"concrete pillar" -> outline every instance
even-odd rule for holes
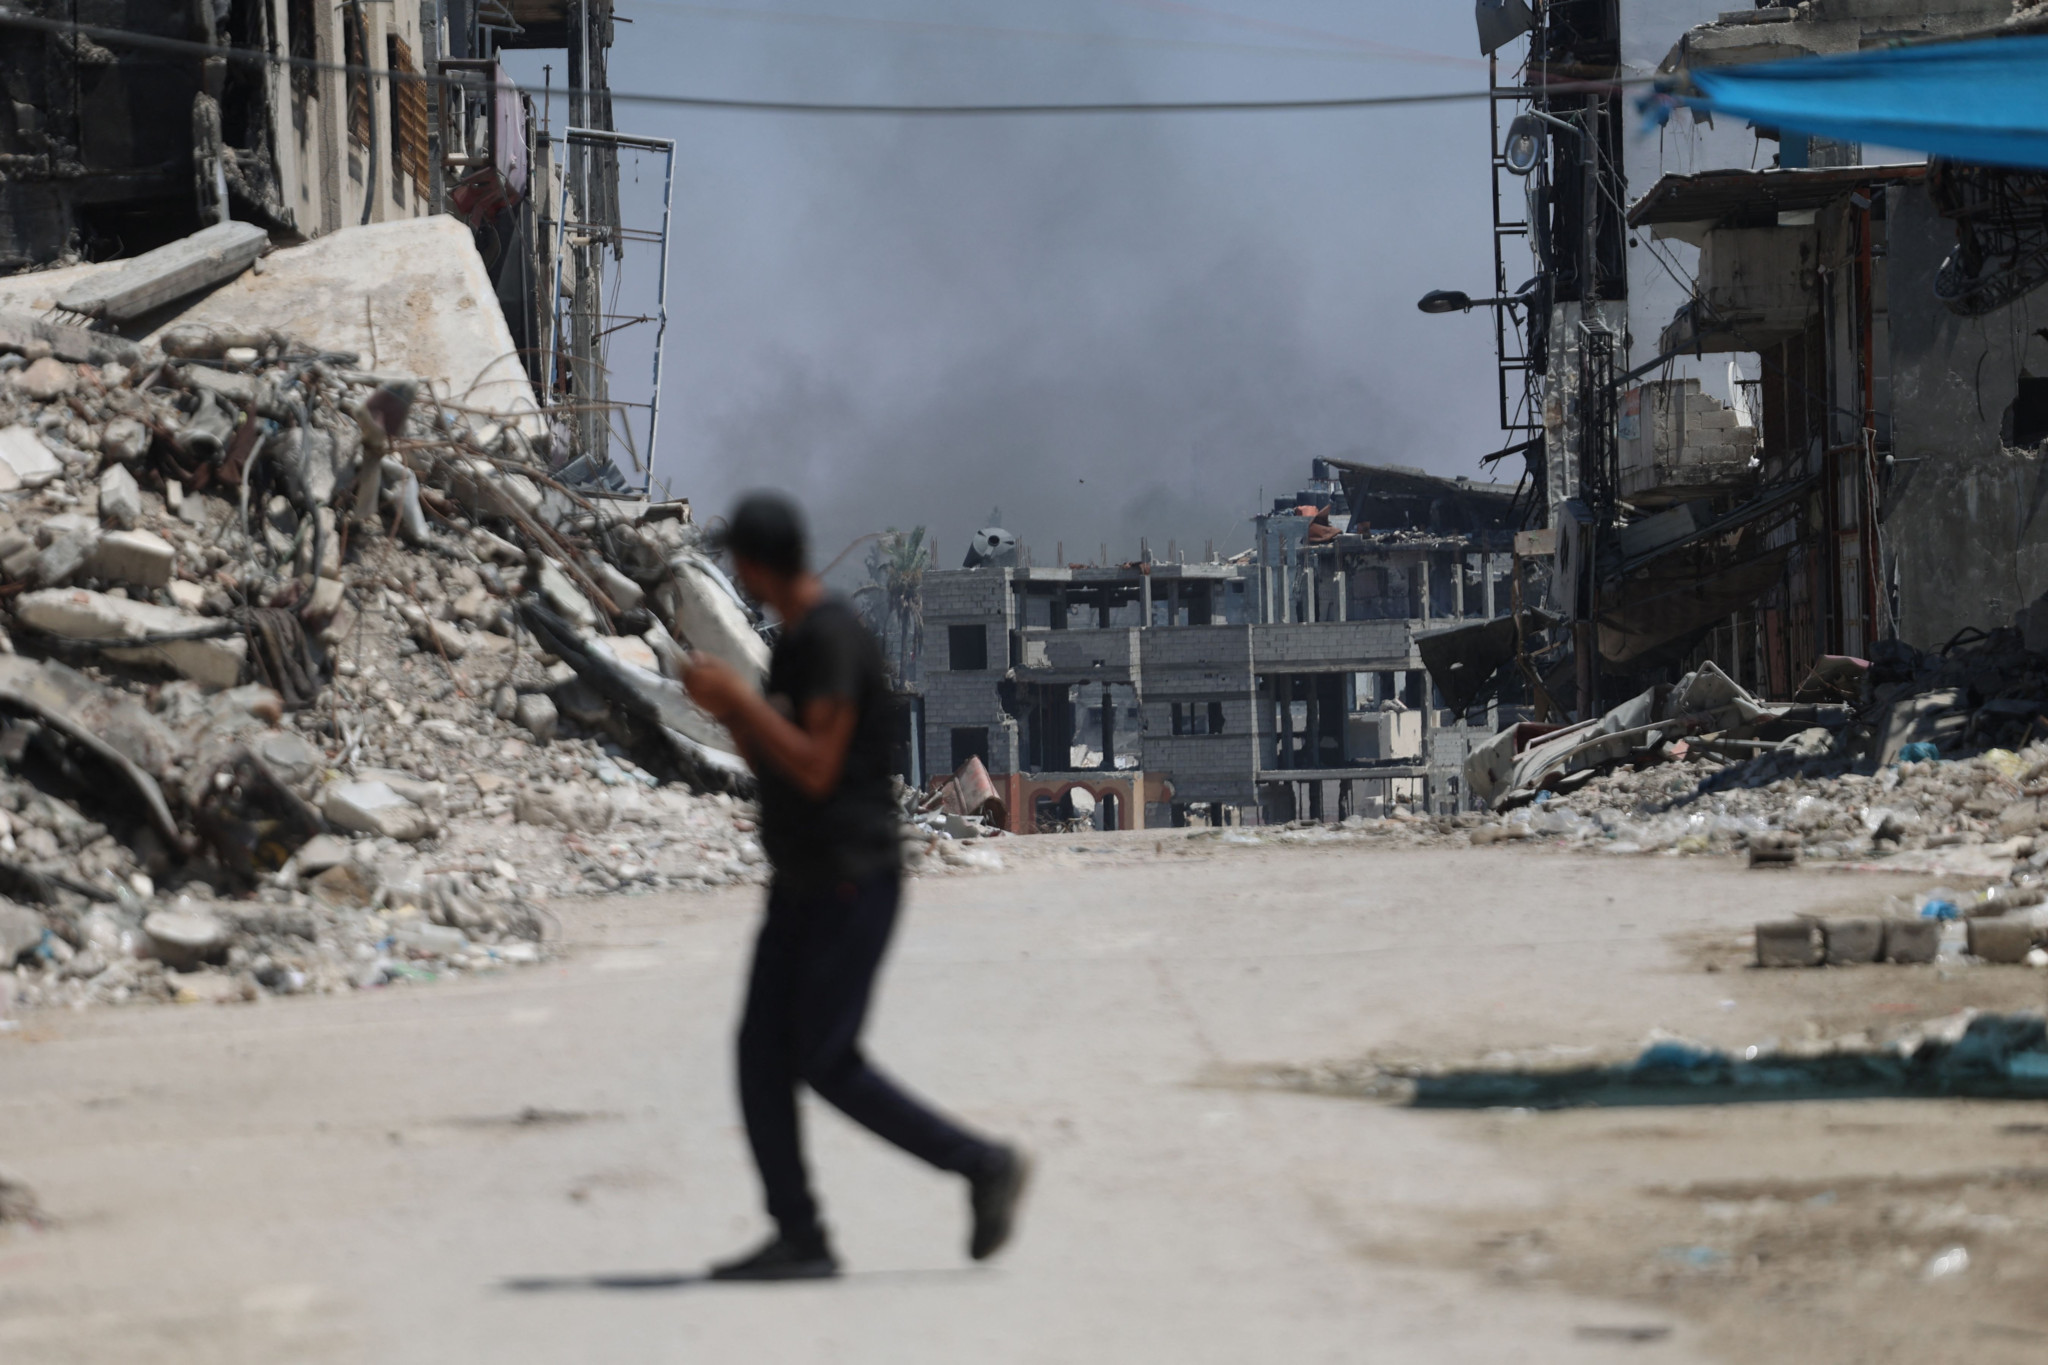
[[[1419,620],[1426,623],[1431,619],[1431,571],[1428,554],[1424,552],[1418,556],[1414,569]]]
[[[1153,594],[1149,560],[1140,563],[1140,625],[1149,628],[1153,623],[1152,614]]]
[[[1101,732],[1102,758],[1099,767],[1105,771],[1115,771],[1115,713],[1111,687],[1104,683],[1102,690]]]
[[[1336,620],[1345,621],[1350,619],[1348,613],[1348,569],[1341,557],[1333,560],[1336,578]]]
[[[1293,767],[1292,695],[1292,675],[1276,674],[1274,678],[1274,691],[1279,707],[1276,731],[1278,738],[1278,766],[1284,768]]]
[[[1490,553],[1484,553],[1480,558],[1483,593],[1483,604],[1485,615],[1489,620],[1500,614],[1497,609],[1494,572],[1495,556]]]

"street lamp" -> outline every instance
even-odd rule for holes
[[[1522,113],[1511,122],[1502,149],[1503,162],[1511,173],[1520,177],[1527,177],[1541,164],[1543,153],[1543,139],[1540,121],[1528,113]]]
[[[1474,306],[1514,306],[1527,303],[1530,297],[1528,292],[1508,296],[1474,299],[1462,291],[1448,290],[1433,290],[1423,296],[1418,302],[1419,311],[1430,314],[1445,314],[1453,312],[1469,312]]]

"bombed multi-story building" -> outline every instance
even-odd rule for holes
[[[1459,772],[1471,745],[1495,732],[1504,698],[1496,694],[1454,710],[1427,678],[1420,648],[1432,631],[1510,615],[1516,602],[1511,489],[1399,470],[1318,460],[1310,487],[1256,517],[1254,548],[1227,560],[1169,553],[1125,563],[1038,564],[1021,544],[974,567],[927,573],[923,591],[926,655],[922,676],[921,768],[936,772],[981,759],[1004,795],[1013,829],[1032,832],[1072,818],[1077,802],[1101,827],[1129,829],[1191,822],[1256,823],[1381,811],[1396,803],[1451,810],[1465,803]]]
[[[606,339],[624,324],[604,303],[627,246],[650,237],[621,223],[620,157],[666,151],[668,143],[615,131],[606,65],[615,25],[611,0],[201,0],[107,0],[88,6],[30,0],[0,12],[0,69],[10,100],[0,115],[0,274],[132,257],[227,223],[246,225],[244,238],[284,246],[346,230],[442,213],[460,218],[472,233],[529,379],[552,418],[555,473],[581,487],[623,489],[619,465],[646,467],[654,433],[653,402],[622,403],[611,396]],[[555,52],[568,126],[545,127],[546,111],[515,84],[505,64],[510,54]],[[148,318],[98,318],[109,327],[147,326]]]

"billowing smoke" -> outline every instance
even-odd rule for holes
[[[825,556],[865,530],[928,524],[949,566],[994,506],[1043,564],[1062,540],[1070,560],[1167,546],[1241,548],[1259,499],[1294,491],[1315,455],[1351,455],[1476,476],[1478,455],[1497,446],[1491,328],[1484,313],[1425,318],[1413,301],[1434,286],[1491,291],[1483,104],[1327,114],[931,122],[761,117],[620,107],[621,126],[680,138],[666,417],[656,475],[713,515],[745,486],[787,486],[810,506]],[[964,1],[944,7],[948,23],[1217,40],[1217,51],[734,23],[663,23],[652,4],[613,54],[616,88],[840,99],[941,100],[1314,96],[1482,87],[1484,71],[1345,59],[1345,48],[1094,1],[1026,7]],[[1463,56],[1474,52],[1469,10],[1446,7],[1216,1],[1216,7]],[[870,3],[801,8],[918,17],[930,8]],[[1321,58],[1226,49],[1238,43],[1325,48]]]

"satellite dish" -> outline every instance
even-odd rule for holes
[[[1475,12],[1481,55],[1491,55],[1498,49],[1536,27],[1536,17],[1525,0],[1476,0]]]
[[[970,569],[985,566],[1016,566],[1018,543],[1014,535],[1002,527],[989,526],[973,533],[963,567]]]

